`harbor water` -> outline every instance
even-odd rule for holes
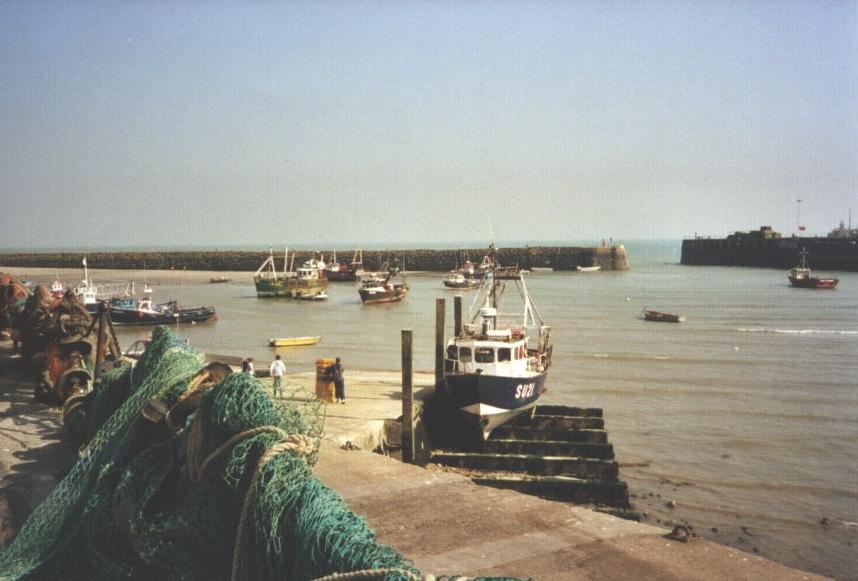
[[[604,408],[609,433],[635,506],[653,524],[690,523],[701,536],[796,567],[842,579],[858,579],[858,286],[858,273],[842,273],[838,290],[790,289],[785,272],[778,270],[678,265],[681,241],[627,243],[632,270],[621,272],[541,272],[528,275],[527,284],[553,334],[554,353],[545,402]],[[256,299],[251,273],[232,273],[228,284],[209,284],[209,273],[94,271],[94,283],[148,279],[156,302],[177,299],[180,304],[215,304],[219,317],[216,322],[178,327],[196,348],[211,353],[254,358],[259,369],[281,353],[290,372],[311,372],[316,358],[341,356],[346,370],[398,370],[401,329],[415,330],[415,370],[433,370],[435,298],[447,297],[449,329],[452,325],[453,292],[442,287],[440,273],[409,274],[411,292],[401,304],[362,305],[354,283],[331,283],[327,302]],[[318,345],[275,349],[267,347],[269,337],[322,336]],[[643,306],[686,316],[683,324],[651,323],[641,319]],[[123,327],[118,330],[123,347],[151,329]],[[31,276],[37,282],[51,282],[44,270]],[[466,290],[464,302],[467,307],[475,292]],[[67,270],[60,275],[74,281]]]

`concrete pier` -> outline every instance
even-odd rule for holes
[[[325,409],[326,422],[320,457],[314,471],[319,478],[339,493],[354,512],[364,517],[379,539],[405,555],[427,574],[509,575],[541,581],[587,579],[723,580],[732,579],[822,579],[749,554],[701,540],[685,543],[663,537],[668,530],[623,520],[583,508],[498,488],[480,486],[461,475],[409,465],[387,456],[341,447],[341,440],[361,434],[367,426],[401,414],[401,378],[398,372],[351,372],[346,372],[346,405],[328,404]],[[59,410],[31,402],[32,385],[9,357],[8,342],[0,347],[0,544],[14,536],[15,527],[56,484],[76,457],[76,448],[60,441]],[[287,384],[305,394],[313,394],[314,371],[290,377]],[[414,374],[415,397],[434,384],[434,373]],[[2,509],[14,504],[14,519]]]

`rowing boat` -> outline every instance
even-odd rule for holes
[[[268,341],[269,346],[274,347],[286,347],[297,346],[312,345],[320,341],[321,336],[307,336],[305,337],[275,338],[269,338]]]

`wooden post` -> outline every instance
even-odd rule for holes
[[[108,315],[107,306],[103,301],[99,303],[98,312],[96,317],[97,331],[97,338],[95,364],[95,374],[94,379],[98,380],[100,373],[100,369],[105,359],[105,345],[107,330],[107,326],[106,319]]]
[[[435,346],[435,387],[436,391],[443,387],[444,377],[444,367],[445,347],[444,342],[445,320],[446,306],[444,298],[436,298],[436,305]]]
[[[462,312],[462,295],[454,295],[454,335],[457,337],[461,336],[463,327]]]
[[[414,463],[414,439],[413,406],[413,378],[412,366],[413,360],[412,353],[413,331],[404,329],[401,332],[402,380],[402,458],[404,463]]]

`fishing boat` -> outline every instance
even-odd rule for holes
[[[278,338],[269,338],[268,341],[269,346],[274,347],[284,347],[301,346],[312,345],[318,343],[321,337],[319,336],[306,336],[302,337]]]
[[[463,325],[461,333],[447,341],[445,360],[445,380],[446,394],[453,406],[461,411],[467,422],[479,430],[483,438],[487,438],[493,429],[534,406],[546,390],[545,384],[551,360],[552,349],[549,326],[545,325],[537,308],[530,296],[524,280],[524,273],[516,267],[502,267],[497,260],[496,248],[491,244],[488,257],[488,268],[472,307],[469,322]],[[521,311],[501,313],[500,299],[505,293],[507,282],[515,285],[522,303]]]
[[[325,274],[326,267],[323,256],[318,259],[314,257],[306,261],[297,270],[294,278],[290,282],[290,296],[293,298],[312,298],[321,293],[323,293],[327,285],[327,280]]]
[[[445,287],[453,289],[474,289],[480,286],[483,275],[484,269],[476,265],[466,258],[462,264],[445,275],[442,281]]]
[[[108,305],[112,321],[120,325],[151,325],[181,323],[195,323],[204,322],[216,319],[216,310],[212,305],[187,307],[181,306],[175,300],[159,304],[154,304],[151,295],[151,289],[146,289],[150,290],[141,298],[124,298],[111,300]]]
[[[364,304],[369,304],[393,302],[401,301],[406,296],[410,289],[405,277],[404,273],[399,273],[394,269],[387,268],[387,275],[376,274],[368,276],[362,279],[359,288],[359,294],[361,299]],[[396,282],[392,279],[398,274],[401,274],[401,280]]]
[[[813,276],[806,259],[807,254],[806,249],[802,248],[800,261],[799,265],[791,269],[788,277],[790,282],[793,287],[801,288],[822,289],[834,289],[840,281],[836,278],[822,278]]]
[[[335,282],[352,282],[358,280],[364,272],[363,269],[362,249],[356,249],[353,256],[352,260],[349,264],[343,263],[338,263],[336,257],[336,252],[334,252],[332,262],[325,267],[324,274],[328,281]]]
[[[683,322],[686,320],[684,316],[667,313],[651,309],[644,308],[643,313],[643,318],[648,321],[676,323]]]
[[[279,297],[296,298],[314,290],[321,291],[327,286],[327,280],[324,274],[325,264],[323,258],[317,259],[313,258],[307,261],[295,271],[290,268],[294,265],[295,255],[293,251],[290,264],[288,248],[284,253],[283,266],[282,272],[277,270],[272,249],[269,256],[257,270],[253,276],[258,298],[274,298]]]
[[[210,279],[210,283],[225,283],[230,282],[230,278],[226,276],[220,276],[216,277],[211,277]]]
[[[445,287],[451,289],[473,289],[478,288],[481,284],[481,280],[478,278],[471,278],[466,276],[460,269],[455,269],[446,274],[442,281]]]
[[[94,285],[88,271],[88,267],[86,257],[83,257],[82,262],[84,270],[84,276],[82,280],[72,288],[72,292],[76,296],[78,300],[90,313],[94,314],[98,312],[100,302],[105,301],[110,301],[122,298],[126,298],[133,294],[133,283],[124,286],[115,284],[111,285],[105,285],[98,287]],[[55,281],[51,288],[52,292],[57,285],[61,288],[61,283]]]

